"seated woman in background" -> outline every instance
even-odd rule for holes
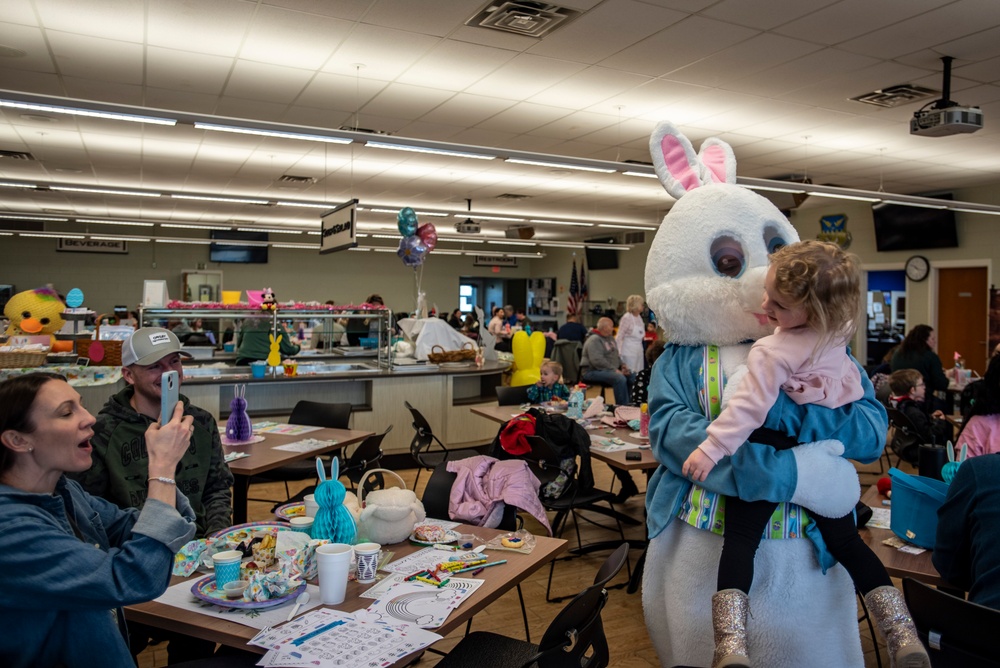
[[[927,414],[924,398],[926,387],[922,376],[919,371],[912,369],[902,369],[892,373],[889,378],[889,384],[891,391],[889,402],[890,407],[897,409],[912,423],[923,443],[932,443],[943,445],[954,438],[954,430],[940,409]]]
[[[0,383],[0,568],[4,574],[4,586],[0,588],[0,665],[14,668],[22,666],[132,666],[133,662],[126,641],[122,606],[148,601],[162,594],[169,583],[174,555],[195,533],[195,514],[171,478],[189,444],[193,418],[182,416],[184,406],[178,402],[171,420],[162,427],[154,421],[144,435],[148,454],[148,497],[142,510],[126,509],[85,493],[78,483],[63,474],[84,471],[90,467],[94,417],[81,405],[79,394],[59,375],[33,372]]]
[[[949,380],[944,373],[941,360],[934,349],[937,343],[936,334],[930,326],[921,323],[912,328],[894,354],[891,361],[891,370],[914,369],[920,372],[923,377],[926,388],[925,402],[930,410],[943,408],[942,402],[934,400],[933,393],[946,390],[949,384]]]
[[[1000,356],[995,356],[990,359],[984,379],[975,384],[978,390],[963,421],[963,425],[955,441],[956,456],[960,454],[962,445],[967,445],[967,457],[974,457],[987,454],[1000,453]]]

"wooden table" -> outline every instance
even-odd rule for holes
[[[233,501],[233,523],[238,524],[247,522],[247,500],[250,478],[255,475],[301,460],[312,459],[319,455],[328,453],[362,441],[375,433],[368,431],[321,428],[307,433],[294,435],[267,433],[262,434],[265,440],[259,443],[237,446],[224,446],[225,452],[249,452],[250,456],[234,460],[228,464],[234,476]],[[277,446],[298,441],[308,438],[333,442],[329,446],[306,452],[294,452],[273,449]]]
[[[530,554],[519,554],[505,550],[488,551],[491,561],[505,559],[508,563],[487,569],[476,578],[486,581],[451,614],[441,627],[431,630],[443,636],[464,624],[475,615],[557,556],[567,548],[565,540],[536,535],[536,545]],[[255,628],[152,601],[125,607],[125,613],[128,620],[237,648],[263,653],[264,649],[245,645],[259,631]],[[368,607],[372,601],[358,595],[370,586],[348,581],[345,602],[332,608],[350,613]],[[474,526],[461,525],[455,529],[463,533],[473,533],[486,541],[505,532]],[[426,547],[405,542],[386,547],[394,553],[395,560]],[[173,577],[171,585],[186,581],[192,583],[205,574],[199,572],[191,578]]]
[[[626,460],[625,455],[628,450],[623,450],[607,453],[591,449],[591,458],[605,463],[613,468],[627,471],[638,470],[644,470],[648,475],[659,466],[649,448],[642,448],[637,451],[641,454],[641,460]],[[519,406],[514,405],[510,406],[487,405],[469,408],[472,413],[501,424],[505,423],[517,415],[523,413]],[[596,430],[588,430],[588,433],[598,433],[619,438],[628,443],[646,445],[643,441],[631,437],[632,430],[625,428],[614,429],[612,434],[603,434],[612,428],[606,427]]]
[[[900,578],[909,577],[936,586],[948,586],[932,564],[930,549],[916,555],[902,552],[895,548],[883,544],[882,541],[895,535],[891,530],[867,527],[863,527],[858,531],[864,541],[880,559],[890,576]],[[873,484],[861,497],[861,501],[872,508],[883,508],[882,500],[884,499]]]

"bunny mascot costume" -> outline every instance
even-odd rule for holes
[[[845,570],[832,562],[801,516],[800,506],[834,518],[849,513],[860,497],[857,473],[846,457],[867,463],[880,457],[888,422],[864,373],[864,398],[839,409],[796,404],[782,392],[764,424],[734,456],[722,459],[702,484],[694,485],[680,474],[684,460],[705,437],[707,423],[726,402],[725,384],[737,387],[751,341],[773,332],[761,308],[769,251],[799,239],[794,227],[768,200],[735,184],[736,163],[730,145],[710,137],[698,153],[671,123],[661,123],[649,140],[657,177],[677,201],[666,216],[650,248],[645,271],[646,300],[656,314],[669,343],[651,371],[649,394],[651,447],[659,465],[649,481],[647,499],[649,545],[643,583],[643,603],[646,623],[662,665],[711,665],[713,658],[712,598],[715,592],[724,516],[718,497],[727,495],[781,502],[756,556],[747,644],[754,665],[775,668],[863,666],[853,585]],[[790,438],[801,445],[780,451],[762,442]]]

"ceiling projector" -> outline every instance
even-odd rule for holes
[[[979,107],[963,106],[949,99],[952,57],[945,56],[941,58],[943,65],[943,77],[942,98],[926,105],[916,112],[910,122],[910,134],[915,135],[936,137],[975,132],[983,127],[983,116]]]
[[[947,108],[923,110],[916,112],[910,122],[910,134],[935,137],[974,132],[983,127],[983,116],[979,107],[970,107],[955,106]]]
[[[481,230],[481,225],[470,218],[467,218],[464,222],[460,222],[455,224],[456,231],[461,234],[478,234]]]

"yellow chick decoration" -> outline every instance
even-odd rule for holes
[[[284,336],[279,334],[276,339],[273,333],[269,334],[270,344],[270,350],[267,359],[267,363],[269,366],[276,367],[281,364],[281,357],[279,351],[280,344]]]
[[[540,332],[533,332],[530,336],[524,331],[517,331],[512,338],[512,351],[514,359],[513,374],[511,382],[511,386],[531,385],[537,383],[540,379],[540,366],[544,360],[545,346],[545,336]]]
[[[53,334],[61,329],[65,323],[61,315],[66,306],[56,292],[49,288],[39,288],[17,293],[6,304],[4,314],[9,320],[9,325],[6,331],[7,336],[30,335],[34,336],[49,334],[51,349],[55,352],[72,350],[73,341],[57,341]]]

